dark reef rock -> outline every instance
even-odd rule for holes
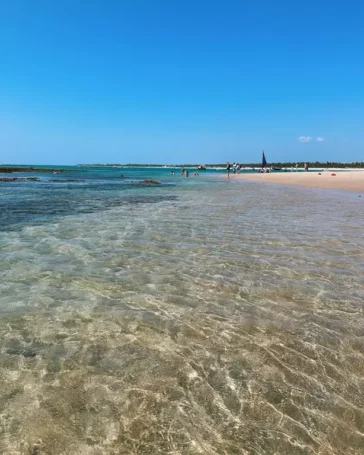
[[[75,172],[76,170],[70,169],[66,170],[62,169],[37,168],[29,167],[22,168],[14,167],[1,167],[0,165],[0,174],[3,173],[15,173],[19,172],[26,173],[30,172],[43,173],[58,173],[71,172]],[[76,171],[80,172],[79,170]]]
[[[50,179],[52,180],[47,180],[47,182],[63,183],[78,182],[83,182],[86,180],[72,179]]]
[[[35,177],[21,178],[15,177],[13,178],[0,178],[0,182],[10,182],[27,181],[40,181],[40,179]]]
[[[140,183],[151,185],[159,185],[161,182],[154,180],[144,180]]]
[[[40,182],[40,178],[34,177],[22,177],[24,178],[18,177],[6,177],[8,178],[3,177],[5,178],[0,178],[0,182],[25,182],[23,181]],[[42,180],[43,183],[58,183],[83,182],[86,180],[76,179],[51,179],[49,180]]]

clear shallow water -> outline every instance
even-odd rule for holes
[[[353,194],[221,180],[209,173],[187,179],[168,175],[169,170],[96,170],[71,175],[86,181],[78,183],[1,183],[0,192],[0,451],[7,454],[204,454],[362,454],[364,445],[364,273],[363,201]],[[146,178],[163,179],[163,186],[147,186],[139,183]],[[121,181],[120,174],[131,174]]]

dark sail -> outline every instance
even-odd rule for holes
[[[266,167],[267,165],[267,163],[264,152],[263,150],[262,163],[262,168]]]

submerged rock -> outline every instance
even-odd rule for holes
[[[1,167],[0,165],[0,173],[16,173],[20,172],[24,173],[24,172],[51,173],[59,173],[63,174],[65,172],[75,172],[75,170],[73,169],[66,169],[68,170],[62,169],[38,168],[28,167],[21,168],[19,167]]]
[[[40,178],[34,177],[2,177],[1,179],[0,177],[0,182],[18,182],[25,181],[40,182],[41,180]],[[83,182],[86,180],[76,179],[51,179],[49,180],[43,180],[43,182],[47,183],[51,182],[52,183],[62,183],[79,182]]]
[[[50,179],[52,180],[47,180],[47,182],[62,183],[79,182],[83,182],[86,180],[72,179]]]
[[[158,185],[162,182],[159,181],[153,180],[143,180],[141,183],[147,184]]]
[[[24,181],[40,181],[40,179],[35,177],[22,178],[16,177],[12,177],[14,178],[0,178],[0,182],[7,182]]]

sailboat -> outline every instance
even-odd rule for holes
[[[266,166],[267,168],[267,162],[266,160],[264,151],[263,150],[262,161],[262,168],[263,170]]]
[[[267,163],[264,151],[263,150],[262,161],[262,168],[263,170],[266,166],[267,168]],[[280,171],[282,171],[282,168],[281,167],[277,167],[271,166],[271,170]]]

